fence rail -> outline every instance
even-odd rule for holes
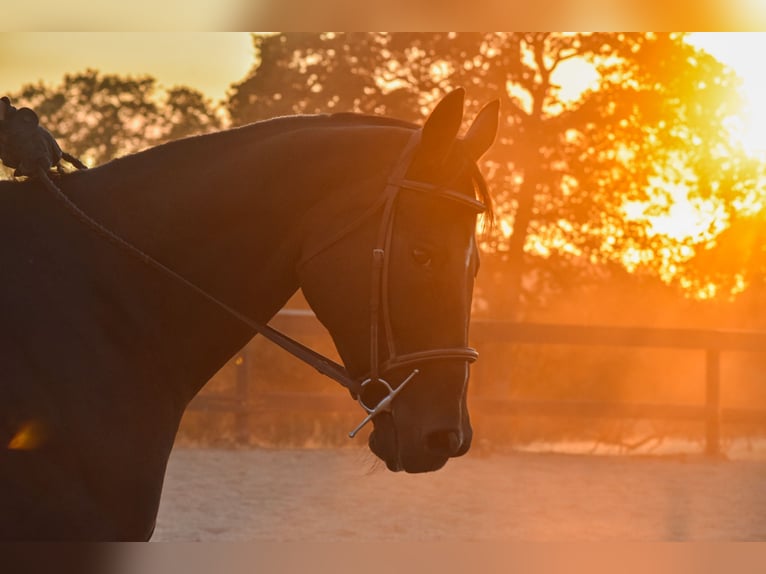
[[[714,456],[720,453],[721,423],[729,422],[766,424],[766,410],[721,408],[721,353],[733,351],[760,353],[766,352],[766,332],[697,329],[519,323],[475,319],[471,324],[472,340],[481,351],[481,342],[499,342],[532,345],[608,346],[689,350],[703,351],[705,366],[705,400],[703,405],[675,405],[581,401],[527,400],[472,397],[470,406],[483,413],[503,416],[538,415],[585,417],[637,418],[700,421],[705,423],[706,453]],[[235,395],[224,395],[202,392],[189,407],[195,410],[236,412],[243,434],[247,426],[247,416],[263,409],[287,410],[344,411],[353,407],[346,394],[324,395],[293,392],[267,393],[250,392],[250,376],[253,360],[244,351],[240,356]],[[272,325],[297,337],[327,336],[325,331],[310,311],[298,310],[283,310],[272,320]]]
[[[520,343],[617,346],[708,350],[713,351],[736,351],[759,352],[766,351],[766,332],[677,328],[662,328],[646,327],[527,323],[518,323],[503,321],[479,320],[471,323],[472,334],[482,340],[502,341]]]

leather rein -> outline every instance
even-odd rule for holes
[[[443,360],[475,361],[479,354],[471,347],[437,348],[402,354],[397,354],[389,314],[387,288],[390,263],[389,252],[393,229],[393,220],[398,193],[404,189],[419,191],[461,203],[479,214],[487,208],[477,200],[453,190],[430,184],[406,179],[405,175],[421,135],[421,130],[415,130],[404,148],[379,201],[358,218],[302,260],[302,262],[320,253],[342,238],[382,208],[383,212],[375,246],[372,251],[373,265],[371,293],[370,340],[370,373],[362,380],[353,378],[343,366],[268,325],[254,320],[231,307],[105,227],[83,211],[53,183],[45,170],[38,169],[37,176],[48,190],[79,220],[109,241],[147,265],[174,279],[305,363],[348,389],[368,414],[348,436],[352,438],[379,413],[389,411],[394,398],[420,372],[416,367],[396,388],[380,377],[380,373],[397,367],[410,366],[424,362]],[[378,387],[383,390],[384,398],[373,405],[365,404],[363,391]],[[382,322],[388,359],[381,363],[379,356],[380,326]]]

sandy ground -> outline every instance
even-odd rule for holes
[[[549,541],[766,540],[766,459],[711,461],[699,456],[590,456],[563,454],[513,453],[472,454],[452,462],[436,473],[416,476],[389,472],[365,450],[221,450],[176,448],[169,463],[154,541],[481,541],[506,540]]]

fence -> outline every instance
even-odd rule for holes
[[[766,352],[766,332],[752,332],[694,329],[542,324],[476,320],[471,324],[472,342],[480,351],[482,342],[504,342],[513,344],[630,347],[700,350],[705,360],[705,400],[703,405],[642,404],[593,401],[530,400],[472,397],[471,407],[483,413],[503,416],[536,414],[553,416],[639,418],[701,421],[705,425],[706,453],[714,456],[720,454],[721,423],[736,422],[766,424],[766,410],[721,407],[721,354],[730,351],[761,353]],[[318,411],[347,411],[355,406],[343,392],[331,396],[293,392],[254,392],[250,385],[255,359],[247,347],[237,356],[236,392],[227,396],[202,392],[189,407],[195,410],[211,411],[220,410],[236,413],[240,432],[245,435],[248,417],[262,409],[279,410],[300,409]],[[310,311],[282,310],[272,322],[275,327],[299,338],[327,335]],[[479,370],[471,376],[477,378],[483,376]]]
[[[503,341],[521,344],[630,347],[659,348],[698,350],[704,352],[705,370],[704,381],[705,405],[632,404],[589,401],[543,401],[503,400],[475,401],[482,410],[498,414],[533,414],[688,420],[698,420],[705,423],[706,453],[710,455],[720,454],[721,422],[738,422],[766,424],[766,411],[754,409],[732,408],[721,408],[721,354],[727,351],[766,352],[766,333],[755,332],[670,328],[566,325],[480,321],[471,326],[477,341]]]

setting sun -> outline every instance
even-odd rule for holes
[[[730,124],[733,137],[743,145],[749,153],[760,156],[766,156],[766,108],[763,104],[766,99],[766,76],[763,72],[763,62],[761,58],[766,52],[766,33],[735,33],[708,32],[704,33],[694,33],[689,36],[689,43],[706,51],[731,68],[740,76],[743,82],[743,93],[746,108],[742,110],[742,117],[733,119]]]

